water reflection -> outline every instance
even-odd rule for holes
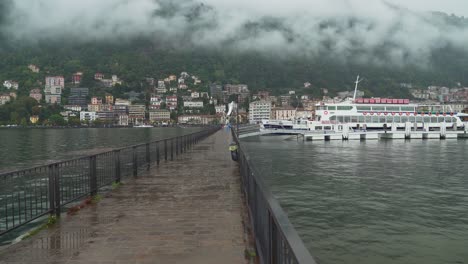
[[[290,218],[312,253],[323,263],[468,263],[468,183],[466,158],[468,154],[468,141],[393,141],[307,142],[285,141],[275,137],[264,137],[246,140],[248,151],[261,169]]]

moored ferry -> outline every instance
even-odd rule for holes
[[[384,129],[394,127],[398,129],[404,129],[409,122],[414,129],[439,130],[443,125],[447,128],[462,129],[466,126],[460,117],[467,117],[468,114],[451,112],[446,110],[443,105],[425,105],[411,104],[408,99],[365,98],[359,98],[354,100],[350,99],[346,101],[338,103],[321,103],[316,106],[316,120],[309,122],[309,130],[320,130],[325,126],[330,127],[337,124],[345,124],[355,129]]]

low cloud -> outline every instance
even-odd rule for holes
[[[150,37],[158,41],[170,43],[175,47],[184,47],[188,45],[198,47],[214,47],[240,51],[263,51],[284,56],[298,56],[313,57],[325,54],[332,58],[345,61],[352,58],[363,63],[388,64],[396,65],[407,64],[423,64],[430,58],[432,50],[449,45],[464,49],[468,36],[468,23],[463,19],[428,12],[416,11],[384,1],[352,0],[293,0],[289,1],[269,0],[239,0],[235,1],[219,0],[83,0],[47,0],[25,1],[7,1],[2,7],[8,15],[3,17],[1,30],[6,37],[12,41],[31,42],[39,40],[70,39],[77,41],[109,40],[114,41],[129,39],[140,36]]]

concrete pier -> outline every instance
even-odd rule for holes
[[[231,137],[228,131],[220,131],[196,145],[186,153],[178,156],[174,161],[162,162],[159,167],[154,164],[148,172],[125,182],[122,186],[103,195],[103,199],[95,205],[88,205],[74,215],[63,215],[60,220],[54,227],[0,251],[0,263],[50,263],[91,264],[104,263],[109,264],[154,263],[175,264],[246,263],[244,252],[246,247],[243,220],[243,210],[240,187],[240,179],[238,165],[232,161],[228,149]]]

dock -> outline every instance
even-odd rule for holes
[[[404,130],[399,130],[391,129],[383,131],[348,130],[338,131],[314,131],[304,130],[282,129],[262,129],[258,126],[250,125],[239,129],[239,138],[246,138],[254,136],[277,135],[296,135],[298,139],[305,141],[323,141],[346,140],[439,140],[468,139],[468,128],[464,131],[447,130],[445,127],[438,131],[413,130],[410,126],[406,126]]]
[[[59,221],[51,228],[47,229],[32,237],[10,246],[0,251],[0,263],[53,263],[88,264],[101,263],[116,264],[120,263],[211,264],[225,263],[230,264],[247,263],[244,255],[247,247],[244,230],[243,209],[240,172],[238,164],[232,160],[228,148],[231,138],[230,132],[220,129],[218,132],[185,149],[191,139],[186,137],[181,141],[171,141],[167,146],[175,145],[184,152],[166,152],[166,162],[162,153],[157,152],[158,162],[150,165],[149,170],[139,170],[137,176],[121,180],[123,184],[118,188],[102,193],[102,200],[95,204],[87,206],[71,216],[63,212]],[[151,156],[154,148],[151,144]]]

